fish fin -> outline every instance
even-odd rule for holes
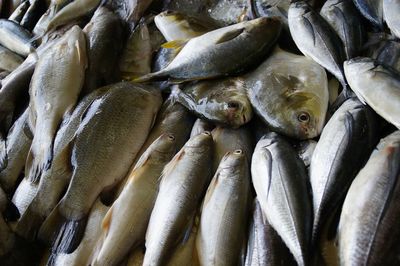
[[[109,210],[107,212],[102,221],[102,224],[101,224],[103,232],[105,235],[105,237],[108,233],[110,226],[112,218],[113,210],[113,206],[111,206]]]
[[[186,44],[189,41],[187,40],[172,40],[174,41],[167,42],[161,45],[161,47],[166,49],[170,49],[174,50],[175,55],[177,55],[182,49]]]
[[[38,233],[38,238],[44,242],[48,244],[52,244],[52,243],[56,238],[58,233],[63,225],[63,224],[67,222],[67,218],[63,217],[59,210],[59,207],[60,203],[56,205],[56,206],[45,220],[41,226]]]
[[[173,171],[178,163],[182,158],[184,156],[185,152],[184,148],[182,148],[173,158],[164,168],[162,173],[160,177],[159,178],[161,183],[165,180],[164,177],[170,175]]]
[[[26,163],[25,173],[29,173],[28,178],[28,180],[32,183],[37,183],[40,179],[41,173],[50,168],[53,157],[53,144],[50,144],[45,150],[43,158],[35,155],[31,145],[30,151],[29,151]]]
[[[39,229],[45,219],[41,214],[36,211],[35,204],[30,204],[21,217],[18,221],[16,226],[15,231],[18,235],[30,241],[34,241],[36,238]]]
[[[245,29],[243,28],[239,28],[241,29],[237,29],[227,32],[220,37],[215,43],[215,44],[219,44],[230,41],[231,40],[239,36]]]
[[[137,78],[135,78],[131,81],[138,83],[148,82],[149,81],[162,79],[162,78],[167,76],[167,73],[164,73],[164,71],[165,69],[162,70],[157,72],[151,73],[141,76]]]
[[[81,51],[81,46],[80,48],[79,42],[77,39],[75,42],[75,46],[77,50],[78,56],[79,61],[82,66],[83,64],[85,69],[86,69],[88,65],[87,58],[85,56],[83,51]]]
[[[29,127],[29,123],[27,122],[25,122],[23,128],[23,132],[25,136],[31,140],[32,140],[34,136],[30,126]]]

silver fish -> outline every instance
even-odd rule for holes
[[[25,1],[23,1],[13,12],[8,18],[8,20],[11,20],[17,23],[21,23],[20,22],[28,9],[30,5],[29,1],[27,0]]]
[[[363,45],[365,41],[365,36],[363,24],[358,12],[351,1],[343,0],[329,0],[325,2],[325,3],[320,12],[322,16],[332,27],[338,35],[342,41],[344,46],[344,50],[346,54],[346,58],[349,59],[353,58],[360,54]]]
[[[246,233],[246,227],[242,225],[247,224],[247,218],[249,211],[250,181],[250,176],[246,156],[242,150],[235,151],[226,153],[221,162],[215,175],[209,186],[202,205],[199,229],[196,240],[196,249],[199,259],[200,265],[235,265],[239,260],[240,253]]]
[[[312,58],[316,62],[325,68],[335,76],[345,89],[347,83],[343,71],[343,63],[345,60],[345,52],[342,42],[339,37],[330,25],[315,11],[304,1],[300,1],[291,4],[288,13],[288,18],[290,31],[294,41],[301,52],[308,57]]]
[[[1,46],[0,47],[0,69],[3,70],[11,72],[16,69],[19,65],[21,65],[24,60],[23,58],[18,55],[14,53],[8,49]]]
[[[31,53],[35,51],[35,47],[31,40],[32,36],[28,31],[21,26],[15,22],[10,20],[0,19],[0,44],[3,46],[20,55],[26,57]]]
[[[355,5],[363,16],[369,20],[373,24],[381,29],[383,29],[384,25],[383,16],[383,0],[353,0],[353,1]]]
[[[349,81],[349,85],[363,103],[367,103],[375,112],[400,129],[400,118],[398,115],[400,112],[400,105],[398,104],[400,100],[400,73],[384,66],[369,58],[355,58],[344,63],[345,74]],[[383,101],[382,99],[387,99]]]
[[[340,265],[398,265],[400,261],[398,256],[399,252],[399,240],[400,232],[397,225],[400,218],[399,206],[400,192],[400,169],[399,165],[400,155],[400,131],[397,131],[382,139],[364,167],[358,174],[351,185],[346,197],[341,213],[338,233],[340,256]]]
[[[262,138],[257,144],[252,158],[251,171],[253,183],[256,193],[262,209],[268,221],[282,239],[293,255],[298,265],[307,265],[309,261],[310,241],[312,222],[312,207],[307,184],[307,173],[304,165],[291,146],[281,137],[275,133],[269,133]]]
[[[205,132],[190,139],[165,168],[163,173],[159,191],[151,216],[146,235],[146,251],[143,264],[144,266],[153,265],[165,265],[171,255],[171,253],[181,241],[185,241],[185,235],[192,230],[193,220],[201,199],[211,176],[211,170],[209,166],[212,162],[213,142],[210,132]]]
[[[310,179],[313,195],[314,217],[313,238],[316,242],[322,232],[322,228],[326,225],[332,215],[334,215],[341,206],[348,189],[352,181],[367,159],[370,153],[378,140],[378,130],[379,126],[377,117],[369,107],[364,105],[356,98],[350,98],[342,104],[340,108],[336,111],[324,128],[314,152],[311,162],[310,169]]]
[[[310,167],[313,154],[315,150],[316,146],[318,142],[314,140],[307,140],[305,141],[301,141],[297,146],[296,144],[295,148],[297,151],[299,156],[303,161],[307,169]]]
[[[261,18],[240,23],[212,31],[195,38],[190,39],[170,64],[165,68],[159,71],[140,77],[134,81],[142,82],[169,77],[178,80],[185,80],[204,79],[236,73],[244,70],[262,59],[276,41],[279,35],[281,28],[281,22],[276,18]]]
[[[384,18],[388,26],[393,34],[398,38],[400,38],[400,20],[398,14],[399,16],[400,10],[400,2],[395,0],[382,0],[383,4],[383,10]]]
[[[206,131],[210,131],[211,132],[214,128],[215,126],[211,123],[206,120],[199,118],[198,118],[193,125],[193,126],[190,133],[190,137],[192,137],[200,134]]]

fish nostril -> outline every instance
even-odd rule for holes
[[[211,133],[208,131],[204,131],[202,134],[209,136],[211,136]]]
[[[234,151],[234,154],[240,155],[244,153],[243,152],[241,149],[238,149]]]
[[[170,135],[169,133],[168,138],[170,141],[174,141],[175,140],[175,136],[171,134]]]

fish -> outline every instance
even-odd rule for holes
[[[61,122],[64,115],[71,112],[75,105],[83,85],[85,70],[87,66],[86,39],[84,34],[78,26],[74,26],[46,52],[39,58],[30,85],[29,93],[30,95],[30,119],[34,127],[34,138],[27,159],[25,171],[31,182],[37,182],[42,172],[50,168],[53,157],[53,144],[56,131]]]
[[[11,73],[1,81],[0,96],[0,139],[5,139],[11,126],[12,126],[15,116],[18,114],[17,107],[18,104],[24,104],[24,99],[29,97],[28,90],[29,86],[35,67],[37,60],[37,58],[32,54],[20,65]]]
[[[289,143],[276,133],[272,132],[263,136],[257,144],[252,157],[251,168],[252,181],[262,210],[268,221],[281,238],[290,251],[293,255],[298,265],[308,265],[310,249],[310,239],[312,227],[312,202],[310,196],[307,182],[308,177],[305,167],[303,163]]]
[[[103,96],[109,89],[109,87],[103,87],[92,92],[82,99],[71,114],[65,117],[55,137],[53,152],[53,161],[51,166],[48,170],[44,171],[40,177],[37,192],[28,206],[24,213],[20,218],[14,230],[17,234],[27,239],[32,241],[36,239],[37,233],[42,223],[55,207],[65,191],[70,181],[72,174],[72,166],[70,161],[71,151],[75,134],[83,119],[85,113],[93,102]]]
[[[154,0],[135,0],[127,2],[125,2],[121,0],[112,0],[107,3],[111,8],[116,13],[125,21],[129,24],[136,25],[143,16],[147,9],[153,1]]]
[[[94,101],[85,113],[83,119],[75,133],[70,160],[73,169],[70,183],[65,194],[41,226],[38,235],[39,239],[52,245],[55,253],[70,253],[74,251],[81,240],[89,212],[96,199],[104,189],[113,187],[126,175],[137,153],[144,142],[150,130],[161,103],[161,93],[149,87],[128,82],[121,82],[111,85],[106,94]],[[105,147],[100,150],[96,147]]]
[[[87,15],[93,11],[100,4],[101,0],[76,0],[69,3],[54,15],[49,22],[46,28],[46,32],[52,31],[58,27],[62,26],[81,18]]]
[[[185,236],[189,235],[192,229],[193,220],[200,202],[211,179],[211,170],[209,166],[212,162],[213,148],[213,141],[210,132],[205,132],[190,139],[184,146],[164,168],[157,198],[150,219],[146,234],[145,242],[146,250],[143,263],[144,266],[151,265],[164,265],[168,260],[172,252],[182,241],[185,242]]]
[[[24,60],[22,57],[16,54],[8,49],[4,47],[0,46],[0,69],[3,70],[10,72],[14,71],[19,65],[21,65]]]
[[[310,180],[313,197],[314,220],[313,227],[313,242],[318,241],[321,235],[323,227],[326,226],[331,216],[340,210],[348,189],[356,175],[366,161],[378,141],[379,120],[371,108],[362,104],[356,97],[349,99],[342,104],[339,109],[335,112],[326,125],[315,148],[311,161],[310,170]]]
[[[197,118],[193,125],[193,126],[190,133],[190,137],[192,137],[200,134],[206,131],[210,131],[211,132],[214,128],[215,126],[211,123],[206,120],[199,118]]]
[[[151,72],[151,64],[153,52],[151,44],[149,29],[145,20],[139,21],[139,23],[130,35],[122,52],[119,63],[119,68],[121,75],[124,80],[134,80],[134,79],[147,74]]]
[[[127,259],[126,265],[124,266],[142,266],[145,252],[144,249],[145,248],[135,248],[130,254]]]
[[[190,16],[176,11],[167,10],[158,14],[154,17],[154,21],[157,27],[163,35],[165,39],[169,42],[177,40],[185,40],[197,37],[217,28],[216,23],[211,20],[200,19],[200,18],[194,16]]]
[[[247,89],[249,99],[253,107],[254,111],[268,127],[277,132],[290,137],[303,140],[313,138],[319,135],[323,127],[328,106],[329,97],[328,90],[328,83],[326,73],[322,67],[307,57],[293,54],[280,49],[276,48],[271,56],[253,71],[247,74],[243,77],[245,86]]]
[[[39,184],[30,182],[27,178],[23,178],[16,189],[12,197],[12,202],[16,207],[18,210],[19,215],[23,215],[28,207],[33,198],[35,197],[38,190],[38,185]]]
[[[214,80],[207,80],[192,84],[187,85],[181,90],[178,86],[174,86],[171,93],[175,101],[183,105],[198,117],[216,124],[237,128],[245,124],[250,121],[253,115],[253,111],[245,89],[243,87],[243,81],[239,78],[230,78]]]
[[[26,29],[31,32],[41,17],[45,12],[47,7],[45,1],[41,0],[30,0],[30,5],[20,22],[20,25]]]
[[[341,40],[344,46],[344,51],[347,59],[353,58],[357,56],[361,53],[363,46],[365,42],[365,30],[363,24],[362,19],[354,5],[351,1],[343,0],[327,0],[323,6],[320,12],[321,16],[330,24],[337,34]]]
[[[244,266],[274,266],[279,265],[283,266],[292,265],[296,265],[294,258],[278,234],[268,222],[257,198],[255,198],[253,205],[252,215],[249,228],[249,234],[247,246],[247,252]]]
[[[11,20],[17,23],[21,23],[20,22],[28,9],[30,5],[29,1],[27,0],[26,1],[22,1],[18,6],[8,18],[8,20]]]
[[[172,159],[176,152],[176,144],[175,137],[171,134],[163,134],[153,142],[135,165],[134,169],[130,172],[127,183],[119,196],[113,204],[104,219],[102,225],[102,236],[98,243],[99,249],[91,264],[92,266],[101,265],[118,265],[131,249],[137,247],[144,242],[147,227],[150,217],[157,195],[160,177],[165,165]]]
[[[400,41],[396,40],[385,40],[380,43],[380,44],[373,52],[370,56],[370,57],[374,59],[381,64],[387,66],[391,67],[395,69],[399,72],[400,72]]]
[[[400,217],[399,209],[400,185],[399,179],[400,175],[399,161],[400,151],[400,131],[396,131],[381,140],[364,167],[358,174],[352,183],[345,200],[340,217],[338,233],[338,239],[340,255],[340,265],[397,265],[400,261],[398,256],[399,246],[398,237],[400,232],[396,226],[397,222]]]
[[[303,162],[307,169],[310,167],[313,154],[315,150],[316,146],[318,142],[314,140],[306,140],[298,143],[299,144],[295,146],[295,148],[297,151],[299,156],[303,161]]]
[[[392,0],[384,0],[378,2],[382,2],[383,16],[385,21],[393,34],[398,38],[400,38],[400,21],[398,17],[398,15],[400,11],[400,4],[398,1]]]
[[[86,70],[84,86],[81,93],[86,94],[105,85],[113,83],[115,76],[111,73],[115,72],[118,62],[118,56],[120,55],[122,48],[122,24],[119,18],[111,11],[105,7],[99,7],[95,12],[89,23],[85,27],[82,31],[86,34],[87,40],[87,46],[88,66]]]
[[[252,16],[257,17],[272,17],[276,16],[280,18],[281,19],[283,23],[285,28],[288,28],[288,11],[291,1],[289,0],[285,0],[281,1],[277,0],[251,0],[251,10]]]
[[[64,253],[58,254],[54,260],[54,266],[61,266],[65,265],[74,266],[89,265],[94,252],[93,248],[101,234],[101,224],[105,215],[110,208],[106,206],[98,199],[97,199],[92,208],[88,217],[88,220],[84,235],[80,244],[75,251],[69,254]]]
[[[281,23],[279,19],[275,18],[259,18],[257,19],[243,22],[215,30],[191,39],[181,48],[180,46],[176,47],[174,42],[165,44],[164,47],[169,48],[181,49],[179,53],[167,67],[157,72],[154,72],[134,80],[137,82],[144,82],[167,77],[178,81],[206,79],[237,73],[245,70],[263,59],[277,40],[279,36],[281,28]]]
[[[243,241],[245,241],[246,230],[247,218],[249,212],[250,182],[250,175],[246,156],[242,150],[239,149],[231,152],[227,152],[222,159],[214,176],[209,186],[202,204],[200,222],[198,232],[196,239],[196,249],[200,263],[200,265],[234,265],[239,261],[239,257]]]
[[[351,88],[362,102],[367,104],[377,113],[389,122],[398,128],[400,128],[400,120],[398,114],[400,111],[400,107],[398,103],[400,100],[400,73],[377,62],[370,58],[363,57],[359,57],[346,61],[343,66]],[[384,101],[380,100],[382,99],[387,99]]]
[[[367,20],[380,29],[384,29],[383,9],[383,5],[382,0],[353,0],[353,2],[359,11]]]
[[[0,174],[0,184],[3,189],[8,193],[12,194],[15,190],[17,183],[19,177],[23,170],[25,165],[25,161],[33,138],[32,134],[29,129],[28,122],[28,110],[26,109],[22,115],[16,120],[10,130],[6,140],[6,149],[3,155],[2,153],[3,158],[0,158]]]
[[[336,77],[344,88],[346,88],[347,84],[343,70],[343,63],[345,60],[345,53],[343,43],[335,31],[323,17],[309,6],[305,1],[299,1],[291,4],[288,13],[288,19],[290,31],[294,41],[301,52],[306,56],[312,59],[326,69]]]
[[[35,52],[35,48],[36,44],[32,40],[32,34],[17,23],[13,21],[4,19],[0,19],[0,44],[6,48],[26,58],[30,53]]]
[[[246,126],[235,129],[226,128],[218,126],[211,132],[212,134],[215,145],[214,146],[214,155],[213,172],[215,172],[223,158],[227,152],[232,152],[236,150],[241,150],[246,158],[249,165],[251,161],[251,156],[253,152],[253,141],[251,133]]]

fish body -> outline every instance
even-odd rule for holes
[[[248,98],[241,79],[229,77],[223,79],[204,81],[188,85],[182,90],[176,87],[173,88],[172,93],[174,100],[181,104],[199,117],[200,117],[216,124],[237,128],[245,124],[250,121],[253,115],[252,107]]]
[[[64,116],[73,110],[84,81],[84,74],[87,66],[86,43],[85,35],[78,26],[73,26],[62,38],[40,57],[35,69],[30,86],[30,121],[33,121],[34,130],[34,137],[28,157],[25,171],[31,181],[35,182],[39,179],[42,172],[50,167],[53,155],[53,144],[56,131]]]
[[[71,181],[65,194],[58,204],[44,222],[39,231],[39,237],[46,241],[50,241],[59,235],[64,236],[57,248],[61,252],[71,252],[75,249],[81,238],[80,234],[86,223],[87,216],[95,200],[104,189],[113,187],[126,175],[136,155],[146,138],[161,104],[160,92],[147,87],[128,82],[122,82],[111,85],[107,93],[93,102],[88,109],[75,134],[71,153],[72,174]],[[65,229],[69,234],[64,234]]]
[[[329,97],[327,76],[323,68],[308,58],[287,52],[277,48],[272,55],[256,69],[248,74],[244,78],[244,83],[248,91],[249,99],[255,111],[268,127],[282,134],[298,139],[307,139],[315,137],[319,135],[323,127],[328,106]]]
[[[245,70],[263,58],[277,40],[281,29],[281,22],[275,18],[260,18],[254,20],[243,22],[215,30],[189,40],[170,64],[165,68],[159,71],[141,77],[135,80],[141,82],[168,77],[178,80],[187,80],[204,79],[236,73]]]
[[[309,259],[311,230],[312,224],[312,207],[307,184],[307,173],[303,163],[290,145],[281,137],[275,133],[267,133],[257,144],[252,158],[251,171],[253,184],[262,209],[268,221],[282,239],[293,255],[298,265],[307,265]]]
[[[344,63],[345,74],[349,81],[349,85],[363,103],[367,103],[372,109],[389,122],[396,126],[398,128],[400,128],[400,118],[398,115],[400,112],[400,105],[398,104],[400,100],[400,73],[390,68],[384,66],[370,58],[355,58]]]
[[[144,242],[147,227],[150,217],[157,195],[160,177],[164,167],[174,156],[176,149],[175,137],[170,134],[163,134],[150,145],[146,151],[141,157],[129,175],[128,180],[123,190],[111,207],[103,221],[102,230],[103,232],[99,242],[99,249],[91,265],[116,265],[128,254],[131,249],[136,248]]]
[[[227,153],[222,159],[217,171],[212,180],[203,201],[199,229],[196,240],[196,249],[199,259],[200,265],[234,265],[239,261],[239,257],[243,242],[245,238],[247,218],[249,212],[250,176],[246,157],[241,149]]]
[[[146,234],[146,250],[143,265],[164,265],[168,260],[172,252],[180,242],[185,241],[185,235],[192,230],[193,220],[211,176],[211,170],[209,166],[212,162],[213,142],[210,132],[205,132],[190,139],[180,151],[175,156],[169,164],[164,169],[159,191],[150,219]]]
[[[291,4],[288,13],[288,18],[290,31],[294,41],[301,52],[308,57],[309,57],[322,66],[335,76],[339,80],[343,87],[346,87],[346,80],[343,71],[343,63],[345,59],[345,51],[341,40],[332,27],[314,10],[304,1],[300,1]]]
[[[400,2],[395,0],[384,0],[382,1],[384,18],[388,26],[393,34],[398,38],[400,38],[400,20],[398,15],[400,12]]]
[[[381,29],[383,29],[384,25],[383,16],[383,1],[381,0],[353,0],[354,3],[360,13],[374,25]]]
[[[194,123],[190,133],[190,137],[192,137],[202,133],[206,131],[210,131],[210,132],[214,129],[214,125],[206,120],[199,118],[198,117]]]
[[[24,1],[20,4],[19,5],[13,12],[9,17],[8,20],[11,20],[17,23],[21,23],[20,22],[28,9],[30,5],[29,1],[27,0],[25,1]]]
[[[356,97],[346,100],[330,119],[325,127],[315,148],[310,167],[310,179],[313,195],[314,217],[314,223],[313,236],[314,240],[318,239],[321,235],[323,226],[326,226],[330,216],[334,214],[340,209],[348,189],[352,181],[367,159],[378,140],[378,130],[379,126],[377,117],[369,107],[364,105]]]
[[[105,85],[107,85],[113,82],[115,78],[113,74],[117,66],[117,60],[122,48],[121,46],[122,38],[122,24],[118,17],[110,10],[104,7],[99,7],[94,14],[90,22],[85,27],[82,31],[86,34],[87,40],[87,45],[88,67],[86,71],[85,82],[83,88],[83,94],[86,94]]]
[[[395,265],[399,264],[399,229],[396,225],[400,217],[399,207],[400,191],[400,168],[398,163],[400,154],[400,131],[395,132],[382,139],[364,167],[358,174],[351,185],[345,200],[341,213],[338,233],[340,256],[340,265]]]
[[[400,41],[396,40],[386,40],[380,43],[380,44],[373,52],[370,56],[378,62],[383,65],[385,65],[393,68],[400,72]]]
[[[30,53],[35,51],[34,44],[31,42],[32,36],[28,31],[14,21],[4,19],[0,19],[0,45],[1,45],[22,56],[27,57]]]
[[[321,9],[320,13],[323,18],[330,24],[337,34],[343,43],[346,56],[347,60],[353,58],[360,54],[364,44],[365,36],[363,24],[360,16],[357,10],[354,5],[351,1],[343,0],[328,0]]]

